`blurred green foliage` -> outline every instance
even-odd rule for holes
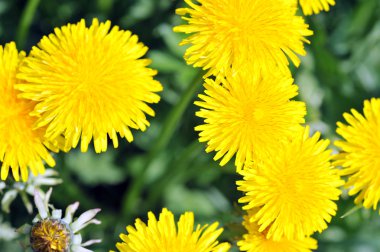
[[[240,211],[236,200],[242,195],[236,191],[235,181],[240,178],[235,173],[232,164],[222,167],[212,160],[213,155],[204,153],[205,145],[198,142],[194,126],[201,124],[201,119],[195,117],[196,108],[192,103],[202,90],[201,71],[186,65],[182,57],[185,48],[177,46],[183,35],[172,33],[172,27],[182,21],[173,12],[184,2],[179,0],[70,0],[66,1],[30,0],[0,0],[0,44],[16,40],[19,49],[29,51],[42,37],[52,32],[55,27],[76,22],[83,18],[90,22],[94,16],[102,20],[111,20],[113,24],[132,31],[150,48],[148,56],[153,62],[151,66],[159,71],[157,78],[164,86],[161,103],[154,106],[156,117],[150,119],[152,126],[145,132],[134,132],[135,140],[131,145],[124,140],[118,149],[109,148],[108,152],[98,155],[92,149],[87,153],[81,153],[77,150],[56,156],[58,170],[64,182],[54,189],[52,203],[58,208],[63,208],[75,201],[81,202],[80,211],[99,207],[103,210],[98,217],[103,224],[85,229],[85,238],[103,238],[103,243],[92,247],[95,251],[107,251],[113,248],[120,232],[125,232],[125,226],[133,223],[136,216],[146,220],[147,211],[159,212],[162,207],[167,207],[178,215],[184,211],[195,211],[197,223],[218,221],[226,228],[223,238],[233,242],[241,232],[240,221]],[[364,98],[379,97],[380,91],[380,0],[339,0],[330,12],[306,18],[315,34],[310,38],[311,44],[307,46],[308,54],[302,60],[301,68],[293,70],[297,85],[301,86],[299,98],[307,102],[308,110],[307,121],[313,130],[319,130],[332,141],[336,139],[335,126],[337,120],[342,120],[342,113],[353,107],[361,111]],[[353,200],[344,194],[339,203],[339,211],[328,229],[322,235],[316,235],[319,241],[319,251],[334,252],[367,251],[380,251],[380,218],[377,212],[358,209],[345,218],[339,218],[354,207]],[[4,222],[16,227],[31,221],[32,217],[21,207],[22,201],[18,200],[11,207],[11,215],[4,215]],[[0,251],[21,251],[17,243],[7,242],[0,235]]]

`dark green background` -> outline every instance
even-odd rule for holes
[[[58,208],[63,208],[75,201],[82,203],[78,214],[86,210],[99,207],[103,211],[97,216],[103,224],[88,226],[83,233],[85,238],[103,238],[103,243],[90,247],[96,251],[107,251],[113,248],[120,232],[125,232],[125,226],[133,223],[137,216],[145,220],[148,209],[158,214],[163,207],[167,207],[177,215],[187,210],[195,211],[197,223],[218,221],[226,228],[222,238],[234,243],[241,232],[239,207],[237,201],[241,194],[236,191],[235,181],[240,178],[235,173],[232,163],[222,168],[212,160],[213,154],[204,153],[205,145],[198,142],[193,127],[202,123],[194,114],[197,109],[193,104],[197,94],[202,91],[201,70],[187,66],[182,58],[185,49],[177,45],[184,35],[172,33],[172,27],[182,21],[173,13],[183,2],[176,0],[103,0],[91,1],[77,0],[65,1],[33,0],[29,7],[37,9],[28,16],[23,15],[28,2],[19,0],[0,0],[0,45],[16,40],[19,49],[29,51],[43,36],[52,32],[54,27],[77,22],[83,17],[89,23],[94,16],[103,21],[111,20],[113,24],[132,31],[150,48],[148,55],[153,61],[151,67],[159,71],[157,77],[164,86],[161,103],[153,106],[157,117],[150,118],[151,126],[145,133],[133,132],[136,140],[130,144],[123,140],[118,149],[109,148],[106,153],[96,155],[92,149],[87,153],[81,153],[77,150],[56,156],[57,168],[65,182],[54,188],[52,203]],[[319,130],[332,141],[337,138],[335,131],[335,122],[342,119],[342,113],[352,108],[360,110],[364,99],[379,96],[380,88],[380,0],[340,0],[330,12],[305,18],[316,34],[310,38],[312,45],[307,45],[308,55],[302,58],[301,68],[293,70],[296,82],[300,87],[300,99],[306,101],[308,110],[307,121],[313,130]],[[338,212],[327,231],[320,235],[316,235],[319,241],[319,251],[333,252],[348,251],[380,251],[380,219],[378,213],[361,209],[342,219],[342,215],[354,207],[352,199],[343,193]],[[16,227],[31,221],[33,217],[27,214],[19,197],[11,206],[11,215],[3,214],[4,219]],[[20,251],[17,241],[0,241],[0,251]]]

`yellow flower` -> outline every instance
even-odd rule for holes
[[[164,207],[158,221],[152,212],[148,212],[148,223],[147,225],[139,219],[136,220],[135,227],[131,226],[127,227],[128,235],[122,234],[120,236],[124,243],[117,243],[116,246],[120,252],[151,252],[155,251],[166,252],[221,252],[228,251],[231,245],[227,243],[218,243],[217,238],[222,232],[222,228],[217,229],[219,223],[214,223],[210,226],[206,225],[203,226],[197,225],[195,232],[194,229],[194,216],[192,212],[187,212],[181,215],[176,228],[176,225],[173,214]]]
[[[371,98],[373,99],[364,101],[364,108],[363,110],[364,116],[354,109],[351,110],[352,115],[345,112],[343,115],[348,125],[338,122],[337,133],[342,136],[345,140],[337,141],[334,144],[342,149],[342,153],[337,155],[335,164],[344,167],[341,171],[342,175],[349,175],[348,180],[345,186],[350,189],[349,195],[353,195],[358,194],[355,200],[356,205],[362,203],[365,208],[371,208],[376,209],[380,198],[380,157],[379,153],[380,147],[380,99],[376,98]]]
[[[195,114],[199,117],[204,118],[205,124],[196,127],[195,130],[200,131],[199,137],[200,142],[207,142],[206,152],[217,151],[214,160],[221,160],[219,165],[224,165],[236,154],[235,163],[239,171],[242,168],[244,163],[252,160],[261,153],[266,151],[276,145],[279,139],[292,135],[295,131],[301,127],[300,124],[304,122],[304,117],[306,110],[304,102],[294,101],[289,100],[296,96],[298,87],[293,84],[293,79],[287,76],[271,75],[266,75],[263,77],[259,77],[255,74],[247,71],[243,71],[232,75],[227,75],[226,79],[222,79],[222,85],[211,79],[206,79],[204,86],[206,90],[204,94],[198,95],[201,100],[194,103],[202,108]]]
[[[43,139],[44,129],[34,129],[34,124],[38,118],[28,115],[33,110],[35,103],[31,101],[18,98],[19,92],[14,89],[14,86],[17,81],[16,76],[20,63],[25,56],[25,52],[18,53],[15,43],[11,42],[4,46],[0,46],[0,89],[1,93],[0,106],[0,161],[2,162],[1,173],[1,179],[4,180],[8,177],[9,169],[11,169],[13,176],[17,182],[20,178],[20,173],[23,181],[26,181],[28,177],[28,169],[30,168],[33,174],[44,173],[44,162],[53,167],[55,163],[46,146],[56,151],[58,151]]]
[[[304,14],[307,15],[317,14],[321,11],[323,10],[325,11],[329,11],[330,7],[335,5],[335,0],[299,0],[301,6]]]
[[[225,0],[221,1],[209,0],[197,0],[199,5],[190,0],[184,0],[190,7],[177,9],[176,13],[181,16],[188,23],[174,27],[174,32],[181,32],[192,35],[182,41],[180,45],[190,45],[184,56],[188,64],[205,69],[210,69],[207,75],[223,73],[229,72],[232,65],[234,69],[239,69],[243,66],[249,66],[253,67],[252,71],[259,73],[260,71],[269,72],[277,65],[282,72],[288,71],[288,56],[297,67],[300,61],[297,55],[305,55],[304,42],[309,43],[305,36],[313,35],[301,16],[295,16],[296,8],[285,1],[271,0]]]
[[[257,222],[260,227],[259,232],[267,231],[267,238],[278,241],[283,238],[290,239],[301,239],[317,231],[321,232],[327,228],[327,224],[336,213],[337,206],[334,201],[338,199],[341,192],[338,187],[343,184],[336,170],[330,164],[330,151],[326,149],[329,144],[329,140],[319,140],[320,134],[316,133],[309,138],[309,129],[305,128],[293,136],[292,140],[278,142],[277,148],[268,153],[268,157],[255,162],[253,166],[242,171],[243,180],[237,182],[238,190],[244,192],[245,196],[239,199],[239,203],[246,203],[243,209],[259,208],[258,212],[250,218],[250,222]]]
[[[146,103],[157,103],[161,98],[155,93],[162,90],[161,84],[153,79],[157,71],[147,68],[150,63],[150,59],[139,59],[147,52],[147,47],[138,42],[138,38],[129,31],[124,31],[115,26],[111,29],[110,21],[101,23],[96,18],[88,29],[83,20],[76,24],[70,24],[54,30],[54,34],[42,38],[37,47],[33,47],[29,56],[20,68],[19,78],[24,80],[28,83],[15,86],[23,92],[22,97],[38,102],[33,113],[39,116],[37,123],[38,128],[47,125],[46,136],[50,140],[62,134],[66,139],[67,147],[76,147],[80,138],[81,142],[81,151],[86,152],[89,144],[93,138],[96,152],[107,151],[107,135],[112,139],[114,147],[118,146],[117,132],[131,142],[133,138],[130,128],[145,130],[149,124],[144,113],[154,117],[154,112]]]
[[[256,212],[251,210],[244,217],[243,225],[249,233],[244,234],[242,240],[238,241],[237,245],[240,247],[240,251],[257,252],[308,252],[313,249],[317,249],[317,242],[314,238],[306,237],[301,239],[293,240],[289,240],[282,237],[278,242],[271,239],[266,238],[266,234],[265,230],[261,233],[258,231],[259,227],[256,222],[250,222],[249,220]]]

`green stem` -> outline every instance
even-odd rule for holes
[[[350,215],[354,213],[362,208],[362,207],[361,203],[360,205],[356,205],[351,209],[341,216],[340,218],[343,218],[341,219],[345,218]]]
[[[203,73],[201,72],[195,76],[194,80],[191,81],[186,91],[182,95],[178,103],[172,109],[165,119],[162,129],[162,131],[159,135],[159,138],[155,142],[153,146],[150,150],[144,163],[143,168],[141,172],[132,182],[129,188],[126,192],[123,197],[123,207],[122,211],[123,219],[126,223],[130,223],[134,214],[136,210],[139,196],[144,184],[146,172],[161,150],[165,149],[173,135],[182,116],[189,104],[193,98],[195,93],[201,86],[199,82],[202,78]]]
[[[202,77],[204,72],[199,72],[190,83],[187,89],[183,94],[179,101],[170,112],[167,117],[163,125],[162,131],[159,137],[150,151],[155,154],[166,147],[173,135],[177,127],[178,122],[182,116],[192,99],[197,90],[200,88],[201,84],[199,81],[203,81]]]
[[[40,0],[28,0],[27,4],[22,14],[21,19],[21,20],[17,29],[16,39],[16,43],[19,49],[20,49],[24,48],[27,36],[28,36],[30,26],[34,16],[36,10],[39,4]]]
[[[173,183],[178,174],[183,173],[188,167],[188,161],[194,157],[194,154],[199,154],[204,150],[204,146],[197,141],[199,140],[196,140],[186,148],[179,156],[176,160],[174,160],[170,166],[170,169],[159,179],[153,184],[148,197],[146,201],[151,205],[155,205],[164,191],[169,185]]]

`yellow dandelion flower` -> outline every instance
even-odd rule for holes
[[[249,222],[250,218],[257,212],[250,210],[244,217],[243,225],[249,233],[243,235],[242,240],[238,241],[237,245],[240,247],[240,251],[257,252],[290,252],[288,251],[297,252],[309,252],[313,249],[317,249],[317,241],[314,239],[309,237],[305,237],[301,239],[293,240],[289,240],[282,237],[278,242],[271,239],[266,238],[266,234],[265,230],[261,233],[258,231],[259,227],[256,222]]]
[[[173,214],[164,207],[158,221],[152,212],[148,212],[148,223],[147,225],[139,219],[136,220],[135,227],[131,226],[127,227],[128,234],[121,234],[120,237],[123,241],[122,243],[117,243],[116,246],[120,252],[150,252],[154,251],[167,252],[221,252],[228,251],[231,245],[227,243],[218,243],[217,238],[223,231],[222,227],[218,229],[218,223],[214,223],[210,226],[206,225],[202,226],[202,227],[198,224],[194,232],[194,216],[192,212],[187,212],[181,215],[176,228],[176,225]]]
[[[303,18],[295,15],[297,6],[291,6],[286,1],[268,0],[224,0],[220,1],[208,0],[197,0],[198,4],[191,0],[185,0],[189,7],[176,9],[176,13],[189,24],[180,25],[173,28],[175,32],[181,32],[192,35],[182,41],[180,45],[191,45],[186,51],[184,57],[187,63],[205,69],[210,69],[207,75],[229,72],[232,65],[236,69],[248,65],[252,66],[254,72],[262,71],[267,72],[272,71],[277,64],[283,72],[288,71],[288,57],[297,66],[301,63],[297,55],[305,55],[304,42],[309,43],[305,36],[313,35]]]
[[[362,203],[365,208],[372,208],[376,211],[380,196],[380,158],[379,154],[380,144],[380,98],[373,98],[370,100],[365,100],[364,103],[363,115],[358,112],[354,109],[350,110],[352,114],[344,113],[343,115],[348,125],[338,122],[337,133],[345,139],[337,142],[336,140],[334,144],[342,149],[342,153],[337,155],[335,164],[343,167],[341,171],[341,175],[349,175],[348,180],[345,186],[350,188],[349,195],[353,195],[358,194],[355,200],[356,205]]]
[[[300,124],[304,122],[304,118],[306,111],[304,102],[289,100],[297,95],[298,87],[293,84],[293,80],[290,76],[266,75],[263,77],[259,77],[254,74],[247,71],[243,71],[233,75],[229,75],[222,81],[222,85],[211,79],[206,79],[204,86],[206,90],[204,94],[198,95],[201,100],[194,103],[202,108],[195,114],[199,117],[204,118],[205,124],[196,127],[195,130],[200,132],[199,134],[201,142],[207,142],[206,152],[217,151],[214,160],[220,160],[220,165],[224,165],[236,154],[235,163],[239,171],[242,168],[244,163],[253,159],[262,152],[266,152],[270,148],[276,145],[278,140],[291,135],[301,127]]]
[[[299,0],[303,13],[306,15],[318,14],[321,11],[329,11],[330,7],[335,5],[335,0]]]
[[[118,26],[111,27],[110,20],[100,24],[95,18],[88,29],[83,19],[78,24],[70,24],[54,30],[54,34],[43,37],[37,47],[33,47],[29,56],[22,65],[18,77],[29,83],[15,86],[23,92],[22,97],[38,102],[33,113],[39,116],[37,123],[38,128],[47,125],[46,138],[53,139],[61,134],[66,138],[68,147],[76,147],[80,138],[81,144],[81,151],[86,152],[89,144],[93,138],[96,152],[107,151],[107,135],[112,139],[114,147],[118,147],[118,140],[117,133],[131,142],[133,138],[130,128],[145,130],[149,124],[144,113],[154,117],[154,112],[146,103],[157,103],[161,98],[155,93],[162,90],[161,84],[153,79],[156,71],[146,67],[152,62],[148,59],[140,59],[147,51],[147,47],[138,42],[138,37],[129,31],[119,30]]]
[[[12,42],[0,47],[0,86],[2,97],[0,100],[0,161],[2,162],[1,173],[1,179],[4,180],[8,177],[9,169],[11,169],[13,176],[17,182],[20,178],[20,173],[23,181],[27,181],[28,175],[28,169],[30,168],[34,175],[44,172],[44,161],[50,166],[54,166],[55,162],[48,150],[46,145],[56,151],[56,149],[46,142],[43,137],[44,133],[43,129],[33,130],[37,118],[28,115],[33,110],[35,103],[31,101],[18,98],[19,92],[14,89],[14,86],[17,81],[16,74],[20,63],[25,56],[24,52],[18,52],[15,43]]]
[[[284,0],[286,3],[293,7],[295,7],[296,12],[297,10],[298,4],[298,0]]]
[[[243,180],[237,182],[238,190],[244,192],[245,196],[239,199],[239,203],[245,203],[244,209],[260,208],[256,214],[250,218],[251,222],[257,221],[260,233],[267,229],[267,238],[278,241],[283,238],[290,239],[301,239],[317,231],[321,232],[327,228],[327,224],[336,213],[337,206],[334,201],[338,199],[341,192],[338,187],[343,184],[336,170],[330,165],[331,151],[326,149],[329,144],[329,140],[319,140],[320,134],[316,133],[309,138],[309,129],[306,128],[293,136],[292,140],[282,140],[272,152],[268,153],[268,157],[256,162],[254,167],[248,168],[242,171]]]

